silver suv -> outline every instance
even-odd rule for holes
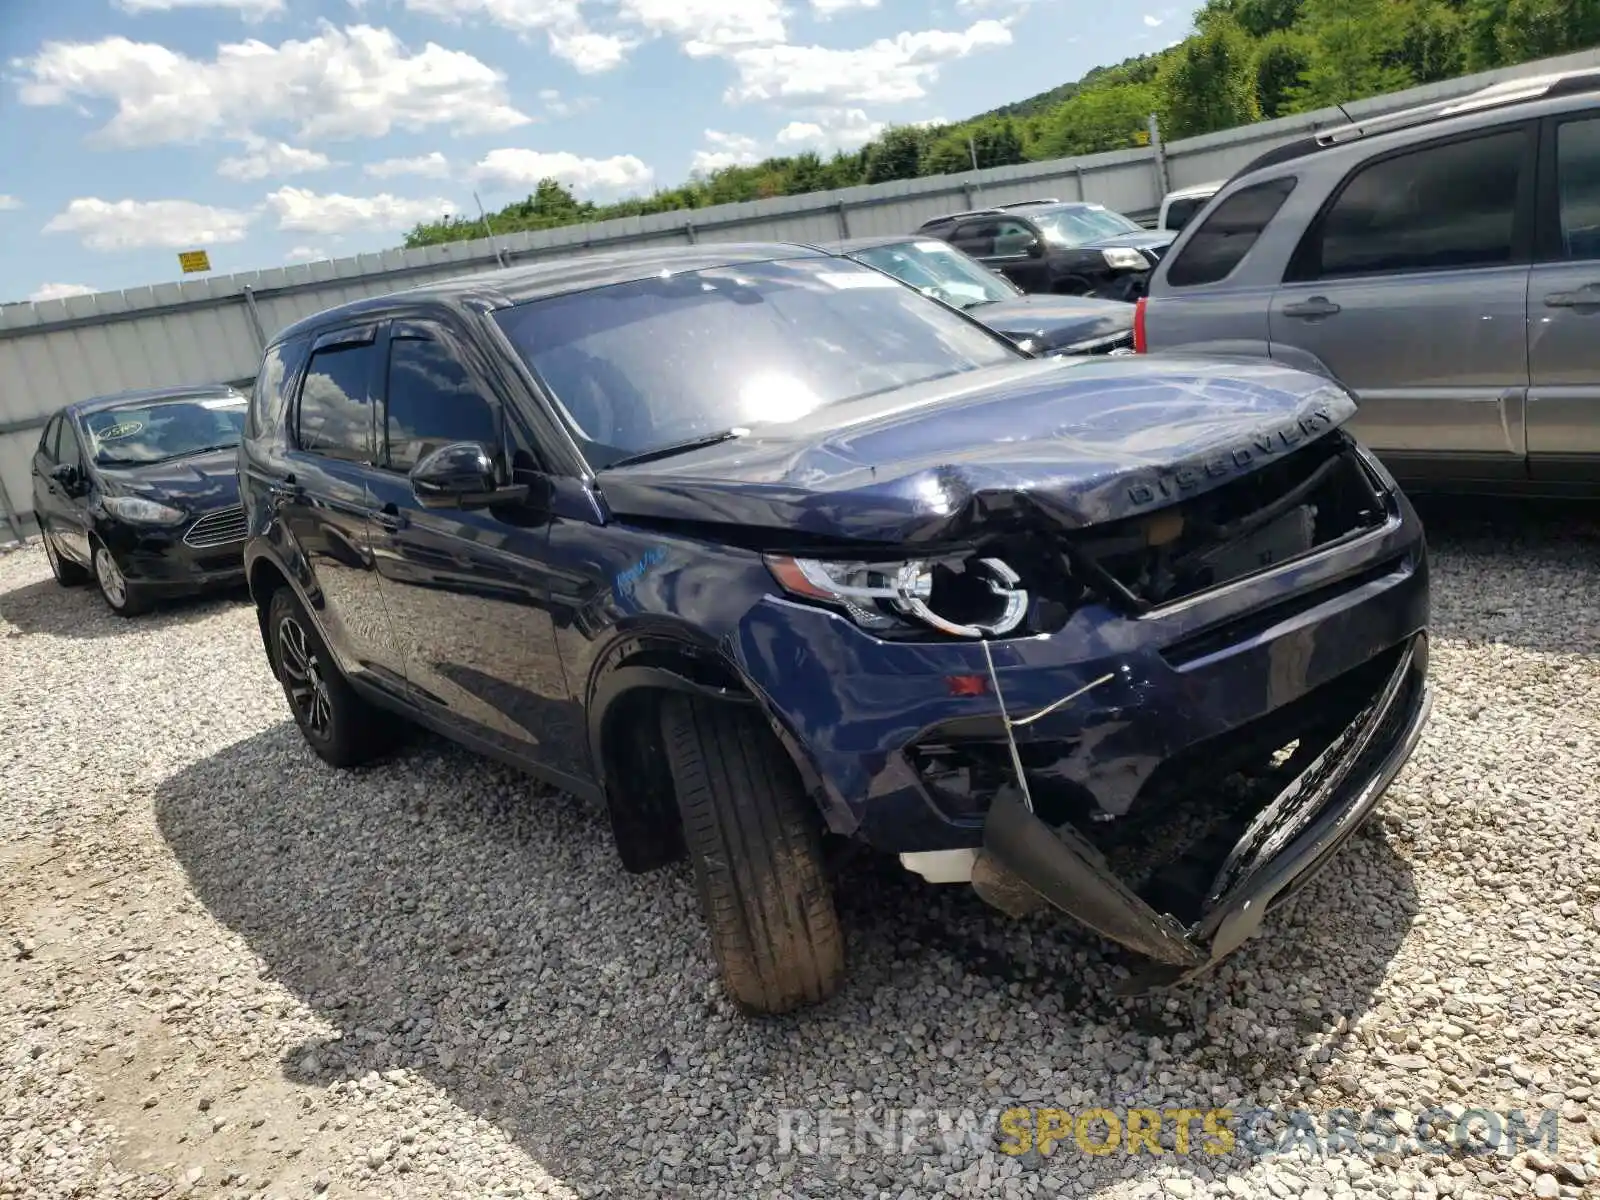
[[[1153,275],[1135,327],[1140,350],[1263,355],[1332,376],[1358,394],[1361,408],[1353,428],[1408,487],[1574,493],[1600,487],[1600,70],[1511,81],[1462,98],[1338,128],[1271,150],[1235,175],[1188,225]]]

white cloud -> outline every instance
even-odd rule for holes
[[[620,0],[619,11],[623,19],[642,26],[651,33],[667,35],[679,40],[691,56],[702,57],[722,53],[734,48],[783,42],[786,36],[781,0]]]
[[[21,209],[23,205],[22,201],[17,197],[7,194],[0,194],[0,211],[9,211]]]
[[[636,43],[625,38],[580,29],[566,32],[552,30],[549,36],[550,52],[556,57],[568,62],[581,74],[595,74],[611,70],[621,65]]]
[[[814,46],[775,45],[740,48],[729,55],[738,69],[738,81],[724,95],[729,103],[751,101],[842,106],[848,102],[895,103],[919,99],[927,95],[927,85],[936,80],[941,65],[983,50],[1012,44],[1012,33],[1004,21],[980,20],[963,31],[923,31],[882,39],[856,50],[837,50]]]
[[[43,284],[27,297],[27,301],[36,303],[64,298],[94,294],[96,289],[81,284],[48,282]]]
[[[355,197],[339,194],[319,194],[306,189],[286,185],[266,197],[267,208],[277,216],[279,230],[329,234],[344,233],[356,230],[402,230],[423,221],[434,221],[456,209],[451,202],[442,198],[408,199],[386,194],[368,197]]]
[[[285,260],[289,262],[304,262],[325,260],[330,256],[320,248],[305,246],[295,246],[286,253]]]
[[[224,177],[241,181],[254,181],[326,169],[334,165],[333,161],[324,153],[293,147],[283,142],[273,142],[252,135],[245,138],[247,154],[226,158],[217,164],[217,172]]]
[[[546,178],[552,178],[581,191],[618,191],[645,186],[653,180],[653,171],[636,156],[622,155],[602,159],[584,158],[569,152],[545,152],[519,148],[491,150],[477,165],[474,171],[475,177],[491,185],[508,188],[531,187]]]
[[[186,200],[126,201],[109,202],[96,198],[77,198],[45,225],[44,233],[76,233],[85,247],[96,250],[120,250],[158,247],[176,249],[242,241],[254,216],[252,212],[208,206]]]
[[[389,178],[407,175],[413,175],[434,178],[446,178],[450,173],[450,164],[442,152],[434,151],[422,156],[391,158],[368,164],[363,168],[365,174],[377,178]]]
[[[887,123],[870,119],[864,110],[858,108],[817,110],[812,121],[793,121],[783,127],[776,136],[777,146],[793,150],[808,149],[854,151],[887,129]]]
[[[814,14],[824,19],[838,13],[858,9],[874,9],[879,6],[880,0],[810,0],[810,5]]]
[[[404,6],[409,11],[454,22],[480,18],[500,26],[522,32],[554,28],[575,28],[582,24],[577,0],[404,0]]]
[[[759,140],[743,135],[726,133],[707,129],[704,134],[706,148],[696,151],[690,167],[693,172],[708,173],[738,165],[752,165],[762,159],[761,146]]]
[[[138,14],[148,12],[163,12],[181,9],[216,8],[235,10],[248,20],[255,20],[283,13],[286,7],[285,0],[113,0],[115,7],[130,14]]]
[[[1158,27],[1164,23],[1164,18],[1151,14],[1145,14],[1142,19],[1144,24],[1148,27],[1153,29]]]
[[[28,105],[67,105],[83,99],[108,101],[116,111],[101,133],[110,143],[131,146],[193,141],[208,136],[238,136],[272,120],[295,123],[299,140],[382,137],[395,128],[414,129],[442,126],[461,134],[506,130],[531,121],[508,102],[504,75],[471,55],[429,43],[419,52],[411,53],[391,31],[362,25],[341,30],[325,24],[314,37],[271,45],[255,40],[219,46],[215,59],[200,61],[158,45],[113,36],[94,43],[47,42],[36,56],[12,64],[24,74],[18,95]]]

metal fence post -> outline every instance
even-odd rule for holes
[[[836,210],[841,239],[848,239],[852,236],[848,214],[848,208],[844,200],[839,200]]]
[[[258,350],[265,350],[267,343],[267,338],[253,289],[250,285],[244,285],[243,294],[248,316],[258,343]]]
[[[1085,188],[1084,173],[1081,163],[1074,162],[1073,172],[1075,179],[1077,194],[1076,199],[1081,202],[1087,199]]]
[[[686,218],[684,224],[684,233],[689,244],[697,244],[697,233],[692,219]]]
[[[1157,186],[1157,207],[1171,190],[1164,147],[1162,142],[1158,118],[1156,114],[1151,114],[1148,119],[1150,145],[1153,151]]]

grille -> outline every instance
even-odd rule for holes
[[[240,505],[209,513],[195,522],[184,535],[184,542],[193,547],[202,549],[226,545],[244,540],[247,530],[247,520],[244,510]]]
[[[1077,355],[1108,355],[1123,349],[1131,350],[1134,345],[1134,334],[1129,330],[1109,337],[1076,344],[1062,352]]]

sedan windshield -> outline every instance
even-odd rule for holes
[[[1021,294],[1020,290],[954,247],[940,241],[926,240],[871,247],[851,252],[851,257],[885,272],[918,289],[927,291],[946,303],[965,309],[982,304],[1013,299]]]
[[[747,264],[670,274],[527,302],[494,314],[508,338],[564,411],[587,456],[596,467],[760,424],[797,421],[819,407],[1027,357],[1004,340],[875,270],[840,258]]]
[[[83,418],[92,460],[101,466],[124,466],[148,464],[236,446],[242,434],[246,405],[243,397],[210,397],[135,402],[93,412]]]
[[[1072,247],[1103,238],[1124,233],[1141,231],[1141,227],[1127,217],[1103,208],[1086,206],[1030,214],[1032,220],[1041,228],[1047,240],[1064,247]]]

